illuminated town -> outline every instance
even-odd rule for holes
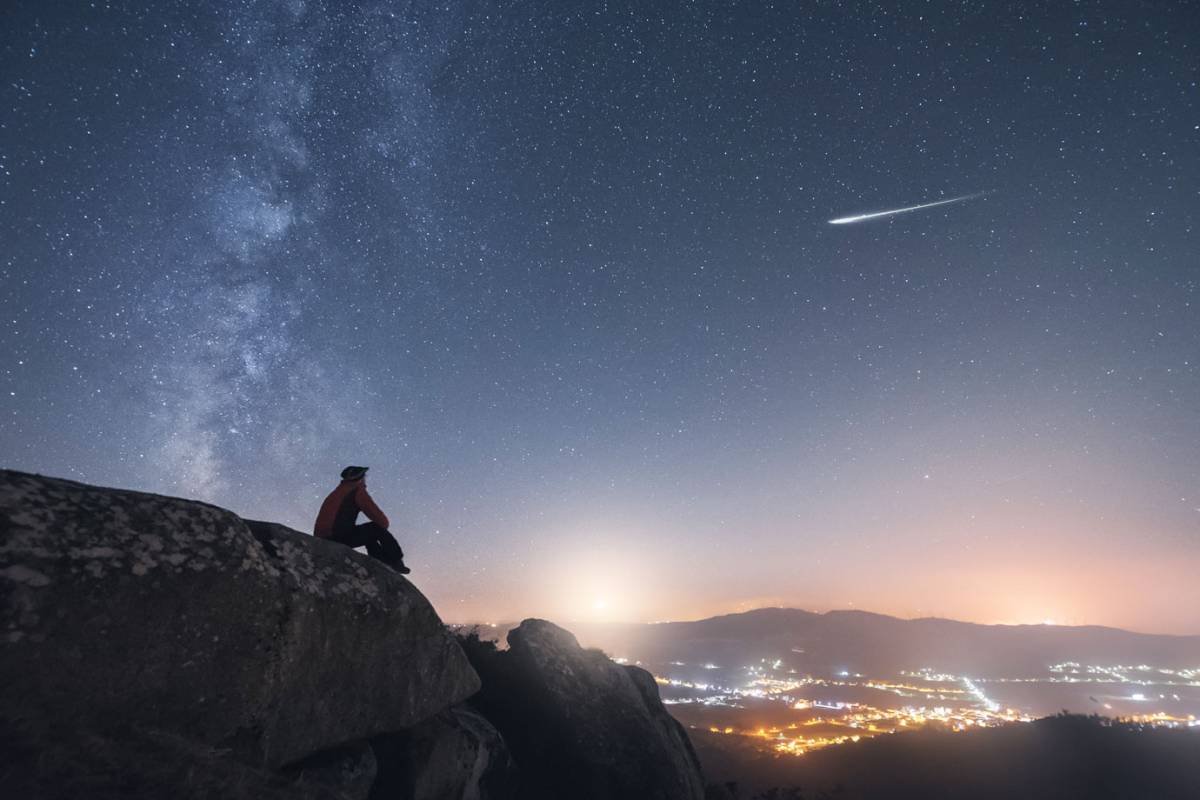
[[[977,665],[972,675],[929,666],[916,669],[888,668],[889,657],[846,657],[844,664],[821,673],[819,664],[838,663],[826,651],[777,642],[757,648],[726,638],[677,638],[667,645],[655,636],[631,643],[598,636],[588,641],[620,663],[637,665],[653,673],[672,715],[699,737],[712,736],[721,748],[744,748],[778,757],[798,756],[832,746],[888,734],[927,730],[951,733],[1030,722],[1064,712],[1101,717],[1152,727],[1190,730],[1200,737],[1200,666],[1170,668],[1147,663],[1127,664],[1045,660],[1039,668],[1036,655],[1014,660],[1003,649],[981,650],[971,660]],[[738,664],[730,655],[745,648],[777,654]],[[507,626],[487,625],[473,627],[486,638],[499,639]],[[1027,675],[1005,677],[1002,666],[988,667],[989,660],[1017,665]],[[845,666],[855,662],[875,664],[869,668]]]
[[[690,665],[676,660],[653,670],[673,715],[691,728],[734,737],[778,754],[800,755],[825,747],[881,735],[930,727],[951,732],[1029,721],[1056,712],[1052,707],[1064,701],[1055,688],[1083,689],[1092,713],[1155,726],[1200,729],[1200,669],[1172,670],[1149,666],[1107,666],[1067,663],[1052,665],[1044,676],[1033,678],[974,678],[927,669],[900,672],[899,679],[887,680],[846,672],[824,678],[799,673],[777,660],[764,660],[732,671],[712,663]],[[1007,699],[1015,688],[1023,698],[1039,693],[1045,697],[1018,704]]]

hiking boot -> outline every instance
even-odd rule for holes
[[[397,572],[401,574],[409,574],[412,570],[408,567],[402,561],[398,563],[391,566]]]

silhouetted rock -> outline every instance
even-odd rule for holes
[[[598,651],[583,650],[570,632],[543,620],[529,619],[508,634],[509,651],[498,651],[489,643],[475,642],[467,651],[483,681],[483,689],[471,702],[498,728],[510,747],[521,774],[522,797],[591,800],[639,798],[646,800],[702,799],[705,794],[699,764],[685,731],[663,708],[654,679],[640,668],[619,666]]]
[[[421,592],[390,568],[351,549],[266,522],[248,521],[208,504],[0,470],[0,647],[0,783],[6,795],[25,798],[130,797],[332,800],[400,800],[541,798],[699,800],[705,796],[698,763],[685,730],[667,714],[649,672],[615,664],[598,651],[584,651],[566,630],[530,619],[510,634],[511,650],[487,664],[494,679],[471,707],[460,705],[480,688],[480,678]]]
[[[4,655],[0,663],[0,700],[6,732],[36,750],[39,732],[64,721],[102,737],[115,724],[167,738],[178,736],[206,751],[234,756],[250,766],[277,767],[372,736],[420,724],[477,691],[479,679],[429,603],[412,584],[383,565],[348,548],[268,523],[245,522],[230,512],[199,502],[92,486],[10,471],[0,471],[0,602]]]
[[[517,797],[518,775],[507,746],[497,730],[481,715],[467,706],[456,706],[409,730],[376,738],[371,742],[383,767],[371,796],[372,800],[439,800],[444,797],[462,800],[506,800]]]

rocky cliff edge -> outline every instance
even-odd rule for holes
[[[223,509],[194,501],[104,488],[11,471],[0,471],[0,700],[6,727],[22,727],[24,737],[47,721],[71,720],[76,727],[132,726],[181,736],[225,751],[244,762],[274,767],[347,743],[416,725],[477,692],[480,680],[426,598],[408,580],[348,548],[268,523],[248,522]]]
[[[360,553],[271,523],[250,521],[203,503],[0,470],[0,781],[9,795],[32,798],[223,798],[227,800],[561,800],[698,800],[704,795],[699,765],[684,729],[665,712],[650,673],[615,664],[598,651],[583,650],[569,632],[542,620],[527,620],[510,634],[508,652],[466,637],[479,673],[423,595],[405,578]]]

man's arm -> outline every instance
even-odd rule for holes
[[[365,487],[362,487],[356,493],[356,500],[359,510],[363,513],[373,522],[385,529],[390,528],[388,517],[383,513],[370,496]]]

